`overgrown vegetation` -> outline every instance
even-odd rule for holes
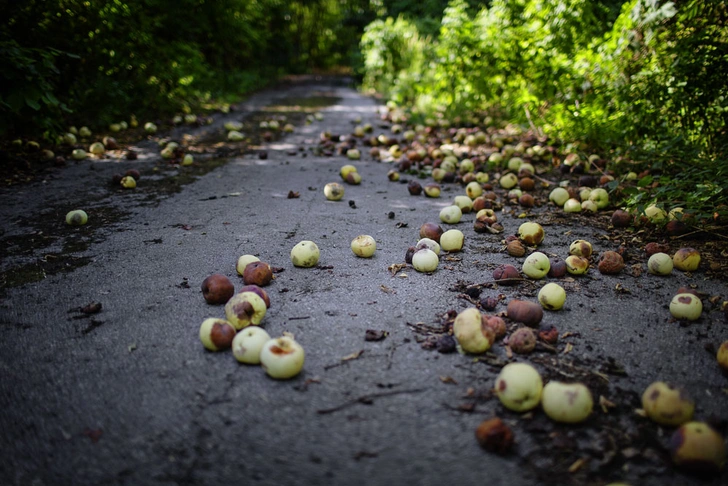
[[[474,114],[489,114],[505,122],[514,123],[561,142],[576,142],[613,160],[612,170],[649,170],[653,178],[627,194],[626,204],[639,209],[654,201],[666,207],[686,204],[703,224],[718,216],[728,217],[728,183],[725,178],[728,167],[728,7],[724,2],[637,0],[622,2],[606,0],[494,0],[476,12],[463,0],[450,0],[436,35],[429,34],[408,18],[377,20],[367,27],[361,43],[365,69],[364,86],[379,92],[400,105],[410,107],[416,118],[472,119]]]
[[[105,0],[91,2],[84,0],[30,0],[21,2],[3,2],[4,23],[0,31],[0,80],[4,87],[0,97],[0,136],[27,135],[37,139],[44,133],[48,137],[71,123],[103,128],[111,122],[126,120],[134,113],[138,118],[159,117],[170,113],[197,109],[214,100],[223,101],[236,99],[284,74],[324,70],[348,64],[357,49],[359,33],[374,17],[367,0],[344,2],[337,0],[141,0],[137,1]]]

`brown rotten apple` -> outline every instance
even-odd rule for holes
[[[201,286],[203,296],[208,304],[216,305],[226,303],[234,294],[234,286],[227,276],[220,274],[213,274],[204,279]]]

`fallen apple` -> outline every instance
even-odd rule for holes
[[[239,289],[238,293],[247,292],[251,292],[255,293],[263,299],[266,305],[266,308],[270,308],[271,302],[269,297],[266,291],[262,288],[256,285],[245,285]]]
[[[320,257],[320,251],[317,245],[311,241],[305,240],[296,244],[291,251],[290,257],[293,264],[296,267],[308,268],[316,266]]]
[[[466,185],[465,190],[467,196],[472,200],[482,195],[483,193],[483,188],[481,184],[476,181],[472,181]]]
[[[694,411],[694,402],[683,389],[671,385],[661,381],[657,381],[649,385],[642,394],[642,407],[648,418],[662,425],[677,426],[687,422],[692,419]]]
[[[326,184],[324,188],[324,193],[326,198],[331,201],[338,201],[342,199],[344,195],[344,186],[340,184],[335,182],[331,182]]]
[[[528,364],[516,362],[510,363],[503,367],[495,381],[494,391],[503,406],[513,411],[520,412],[524,412],[537,407],[540,401],[543,388],[543,383],[540,375],[534,367]]]
[[[620,273],[625,266],[623,258],[620,254],[614,251],[606,251],[601,254],[597,266],[600,273],[608,275],[614,275]]]
[[[525,243],[530,246],[537,246],[542,243],[545,237],[545,233],[543,228],[540,224],[533,222],[524,222],[519,226],[518,233],[518,237]]]
[[[541,305],[533,302],[514,299],[508,302],[507,313],[508,318],[514,321],[522,323],[530,327],[537,327],[543,317],[543,309]]]
[[[372,236],[368,235],[360,235],[353,239],[350,246],[352,251],[356,256],[365,258],[369,258],[373,256],[376,250],[376,241]]]
[[[653,223],[659,223],[663,221],[667,218],[667,212],[663,209],[654,204],[652,204],[644,209],[644,213],[648,220]]]
[[[550,261],[547,255],[537,251],[530,254],[525,260],[522,266],[523,273],[529,277],[535,279],[540,279],[545,277],[548,273],[550,269]]]
[[[565,188],[561,187],[557,187],[551,191],[549,195],[549,200],[559,207],[563,207],[566,202],[570,197],[569,192]]]
[[[265,371],[271,378],[278,379],[289,379],[294,377],[300,373],[304,364],[305,355],[303,347],[290,336],[283,336],[266,341],[260,353],[260,363]]]
[[[581,212],[582,209],[581,204],[577,199],[573,198],[569,198],[565,203],[563,207],[564,211],[567,212]]]
[[[686,247],[688,248],[680,248],[673,256],[673,264],[676,269],[687,272],[695,271],[699,266],[701,260],[701,256],[697,249]]]
[[[439,184],[433,183],[427,183],[423,188],[426,197],[435,198],[440,197],[441,193],[441,188]]]
[[[78,135],[84,138],[90,137],[92,133],[91,132],[89,128],[85,126],[82,126],[78,131]]]
[[[458,206],[463,214],[472,212],[473,207],[473,202],[471,198],[467,196],[463,195],[459,195],[454,197],[453,201],[453,205]]]
[[[701,299],[696,295],[689,293],[679,293],[673,297],[670,303],[669,308],[671,315],[677,319],[691,321],[696,320],[701,316],[703,307]]]
[[[592,244],[585,240],[576,240],[570,244],[569,250],[569,254],[572,255],[582,256],[583,257],[588,258],[592,255],[593,249]]]
[[[499,182],[500,186],[504,189],[509,190],[515,187],[518,183],[518,178],[516,174],[512,173],[507,173],[500,178]]]
[[[728,340],[722,343],[717,352],[716,358],[718,363],[720,367],[724,373],[728,373]]]
[[[537,340],[536,334],[532,329],[525,327],[519,328],[510,335],[507,342],[509,348],[514,352],[518,354],[529,354],[534,350]]]
[[[464,235],[462,231],[456,229],[452,229],[446,231],[442,234],[440,239],[440,243],[442,250],[450,252],[457,252],[462,250],[464,242]]]
[[[591,191],[589,195],[589,200],[593,201],[597,206],[598,209],[602,209],[606,208],[609,204],[609,194],[605,189],[601,188],[596,188]]]
[[[71,155],[74,160],[82,160],[87,159],[88,155],[86,151],[82,149],[74,149]]]
[[[189,166],[193,164],[194,160],[193,155],[189,154],[185,154],[185,155],[182,160],[181,163],[182,166]]]
[[[509,264],[505,264],[497,267],[493,272],[493,277],[496,282],[500,285],[513,285],[517,283],[521,279],[521,275],[515,266]]]
[[[648,260],[647,267],[649,273],[655,275],[659,275],[663,276],[671,274],[673,269],[673,260],[667,253],[658,252],[650,256]]]
[[[555,283],[548,283],[541,288],[538,294],[538,300],[545,309],[552,310],[560,310],[564,305],[566,298],[566,293],[562,286]]]
[[[220,274],[212,274],[204,279],[201,285],[201,290],[204,298],[207,303],[212,305],[225,304],[234,294],[234,286],[227,276]]]
[[[253,292],[242,292],[235,295],[228,300],[225,306],[225,312],[227,320],[238,330],[251,325],[259,325],[266,313],[267,309],[265,301],[260,296]]]
[[[93,155],[100,156],[104,154],[105,153],[105,149],[104,145],[100,142],[93,142],[89,147],[89,152],[93,154]]]
[[[243,276],[245,268],[248,264],[253,262],[260,261],[258,257],[251,255],[246,254],[239,257],[236,263],[236,270],[239,275]]]
[[[445,207],[440,210],[439,216],[441,221],[447,224],[455,224],[459,223],[462,217],[462,210],[458,206],[454,205],[450,205]]]
[[[543,389],[541,399],[542,408],[547,416],[554,421],[564,423],[577,423],[585,421],[591,413],[593,408],[593,400],[592,395],[588,387],[581,383],[564,383],[556,381],[550,381]]]
[[[217,318],[207,318],[202,323],[200,327],[199,334],[200,339],[204,347],[211,351],[220,351],[231,347],[236,331],[235,327],[229,322],[223,319]]]
[[[265,330],[258,326],[248,326],[236,334],[232,341],[232,352],[237,361],[247,364],[260,364],[260,355],[264,345],[271,339],[269,334]]]
[[[566,265],[566,269],[569,274],[576,275],[580,275],[584,274],[588,271],[589,265],[589,260],[583,257],[575,255],[569,255],[564,261]]]
[[[423,224],[420,228],[419,233],[420,238],[428,238],[436,242],[439,242],[440,238],[444,231],[437,223],[429,222]]]
[[[346,153],[347,158],[351,160],[358,160],[361,158],[361,154],[359,150],[355,148],[351,148],[353,149],[348,149]]]
[[[259,287],[263,287],[269,284],[273,278],[272,270],[269,264],[261,261],[255,261],[247,264],[243,272],[243,280],[246,285],[255,285]]]
[[[512,431],[499,417],[494,417],[480,423],[475,432],[476,439],[481,447],[488,451],[503,455],[509,452],[512,447],[514,440],[514,436]]]
[[[465,352],[475,354],[479,354],[489,350],[495,340],[495,333],[491,328],[483,324],[482,315],[477,308],[469,308],[459,312],[453,323],[453,334],[458,343]]]
[[[126,189],[132,189],[136,188],[137,184],[136,180],[134,177],[130,176],[125,176],[121,179],[120,184],[121,186]]]
[[[74,210],[68,212],[65,218],[66,224],[73,226],[80,226],[85,225],[88,221],[88,217],[87,213],[83,210],[78,209]]]
[[[412,257],[412,266],[419,272],[426,273],[430,273],[435,271],[439,263],[439,258],[436,253],[428,248],[422,248],[415,252]]]
[[[670,440],[669,448],[673,462],[677,466],[699,474],[717,474],[724,468],[726,452],[724,438],[707,423],[699,422],[689,422],[680,426],[673,434]]]
[[[595,202],[590,200],[586,200],[581,203],[582,212],[583,211],[585,211],[595,213],[598,211],[598,207],[596,203]]]
[[[439,256],[441,248],[439,243],[429,238],[421,238],[415,246],[416,250],[424,248],[428,248],[433,251]]]
[[[152,134],[156,133],[157,129],[157,127],[154,123],[150,122],[146,122],[148,123],[145,123],[144,128],[145,132]]]

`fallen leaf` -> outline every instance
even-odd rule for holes
[[[407,263],[403,263],[399,264],[393,264],[388,267],[388,269],[392,275],[393,276],[395,276],[398,272],[407,267]]]
[[[300,193],[299,192],[295,192],[291,190],[290,190],[287,196],[288,199],[298,198],[300,197]]]
[[[447,384],[458,384],[457,381],[453,378],[449,376],[439,376],[440,381]]]
[[[364,352],[363,348],[362,350],[357,351],[346,356],[342,358],[341,357],[341,361],[347,361],[356,359],[360,357]]]
[[[571,352],[573,350],[573,346],[571,343],[567,343],[563,352],[563,354],[567,354]]]
[[[571,465],[568,469],[569,473],[574,473],[578,471],[580,469],[587,463],[588,459],[584,458],[580,458]]]
[[[603,413],[608,413],[610,408],[616,408],[617,405],[607,399],[602,395],[600,395],[599,399],[599,403],[602,409]]]

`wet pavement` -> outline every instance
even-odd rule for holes
[[[702,480],[674,469],[665,450],[673,429],[654,425],[637,413],[642,391],[655,380],[681,384],[696,401],[696,417],[728,433],[728,379],[716,365],[715,350],[728,336],[728,324],[719,308],[728,291],[720,269],[725,266],[724,243],[661,238],[673,250],[691,243],[705,251],[699,271],[662,277],[646,274],[643,244],[652,234],[611,228],[608,210],[598,216],[568,215],[545,204],[528,212],[507,204],[499,216],[503,234],[476,234],[471,213],[455,226],[466,234],[464,251],[443,256],[436,272],[422,275],[409,266],[394,274],[389,267],[403,263],[407,248],[417,243],[420,224],[438,220],[439,210],[464,191],[458,183],[443,184],[442,198],[410,197],[405,183],[387,180],[392,164],[374,161],[361,142],[362,160],[354,162],[363,179],[360,185],[346,185],[342,201],[326,201],[323,185],[340,180],[339,169],[348,159],[319,151],[319,133],[350,134],[357,118],[374,125],[374,134],[389,133],[389,124],[379,121],[379,103],[342,84],[311,81],[259,93],[207,126],[175,128],[162,136],[190,144],[197,160],[187,168],[160,159],[155,136],[134,145],[138,160],[109,157],[49,170],[31,183],[4,188],[0,194],[0,244],[4,253],[0,269],[0,376],[0,484],[296,484],[482,484],[507,485],[628,483],[634,485],[726,484],[727,474]],[[613,277],[591,268],[586,276],[556,280],[568,291],[564,310],[545,313],[543,324],[556,326],[561,336],[557,346],[510,358],[501,342],[483,357],[439,352],[427,345],[447,328],[447,313],[472,307],[480,296],[504,296],[493,313],[503,313],[512,298],[534,300],[542,282],[526,281],[510,287],[493,284],[492,269],[505,262],[520,266],[523,259],[506,255],[502,241],[526,220],[541,222],[547,234],[540,251],[566,257],[571,240],[591,240],[596,254],[626,246],[628,269]],[[262,325],[274,337],[290,331],[307,351],[303,373],[290,381],[272,381],[260,367],[240,365],[229,352],[206,352],[198,339],[199,325],[206,317],[224,317],[223,307],[206,305],[199,289],[203,279],[213,273],[226,274],[238,289],[243,284],[234,267],[242,254],[254,254],[277,269],[268,290],[272,303]],[[490,391],[501,366],[510,360],[533,363],[547,379],[587,382],[596,400],[593,416],[583,425],[556,425],[538,411],[522,415],[504,409]],[[497,415],[513,428],[517,444],[509,455],[501,456],[481,450],[473,434],[480,421]],[[703,317],[688,326],[672,320],[667,308],[671,296],[684,284],[705,293]],[[288,253],[301,240],[313,240],[322,250],[318,267],[293,268]],[[261,120],[283,115],[296,126],[293,133],[266,140],[256,127]],[[243,120],[254,145],[225,143],[224,121]],[[372,259],[356,258],[349,249],[351,240],[362,233],[374,236],[378,249]],[[109,181],[132,167],[142,172],[137,189],[123,190]],[[89,213],[88,225],[67,227],[64,214],[78,207]],[[92,301],[103,304],[100,313],[86,314],[81,309]],[[381,340],[366,340],[367,331],[385,331]],[[324,118],[305,124],[306,115],[319,110]]]

